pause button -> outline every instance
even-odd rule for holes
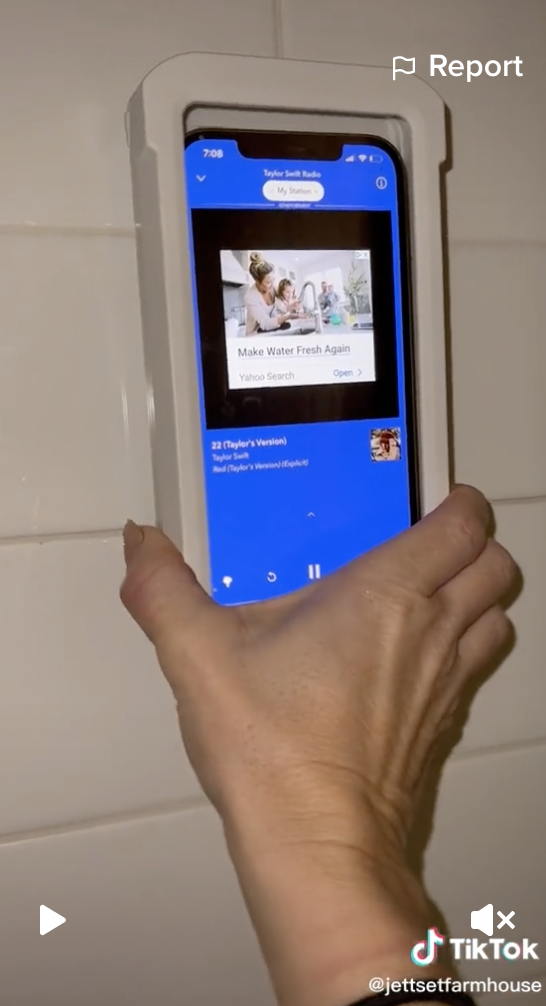
[[[319,564],[309,564],[308,567],[308,576],[309,580],[315,580],[321,578],[321,569]]]

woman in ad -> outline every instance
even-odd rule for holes
[[[261,332],[275,331],[283,327],[289,328],[289,321],[293,314],[288,304],[285,310],[279,313],[279,303],[276,297],[274,278],[274,266],[263,259],[259,253],[253,252],[250,256],[249,272],[254,282],[245,295],[244,304],[246,311],[246,336],[256,335]]]

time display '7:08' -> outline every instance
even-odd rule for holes
[[[216,149],[204,148],[202,152],[204,157],[221,158],[225,155],[222,149]]]

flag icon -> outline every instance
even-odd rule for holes
[[[401,72],[407,74],[415,74],[415,57],[406,58],[406,57],[397,56],[393,58],[393,81],[396,77],[396,73]],[[400,63],[409,64],[411,68],[405,68],[396,64]]]

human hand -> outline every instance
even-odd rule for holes
[[[159,661],[176,699],[184,744],[203,788],[223,818],[227,842],[282,1003],[332,1001],[345,990],[353,961],[362,960],[362,932],[366,930],[366,953],[376,962],[398,960],[404,977],[411,938],[421,939],[427,900],[407,868],[404,851],[418,793],[438,737],[448,728],[468,678],[491,658],[508,636],[509,624],[499,604],[513,582],[516,567],[504,549],[489,537],[490,510],[481,493],[459,486],[437,510],[400,537],[363,556],[335,574],[281,599],[238,608],[221,608],[206,595],[174,546],[157,529],[126,528],[127,576],[121,591],[122,601],[156,646]],[[329,920],[327,947],[322,944],[325,922],[309,927],[316,890]],[[344,940],[337,946],[335,931],[339,930]]]

